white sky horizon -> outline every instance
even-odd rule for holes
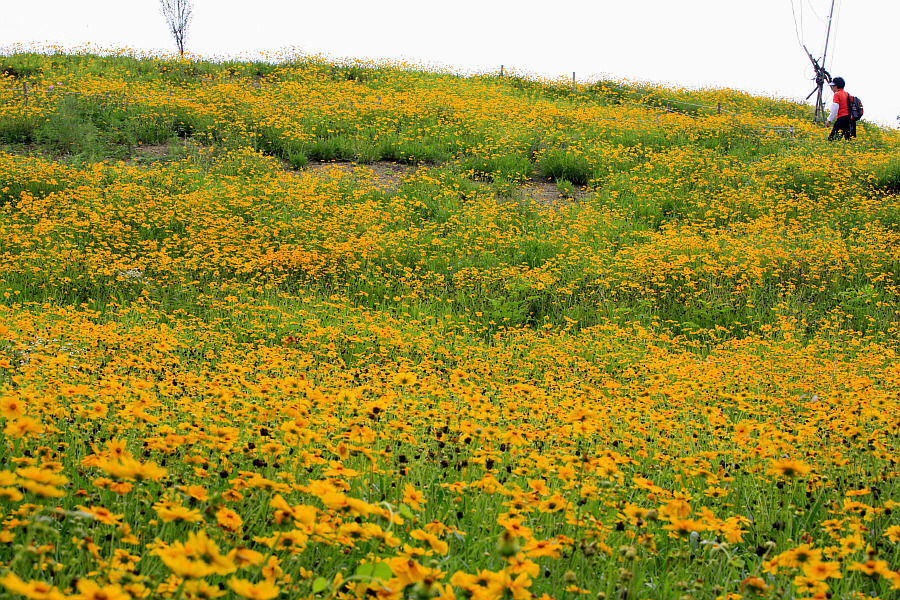
[[[267,0],[248,3],[235,0],[193,0],[194,14],[186,42],[187,53],[209,59],[252,59],[291,51],[338,60],[402,61],[464,74],[504,70],[547,79],[571,78],[573,72],[580,83],[608,79],[692,88],[730,88],[761,96],[801,101],[815,88],[813,69],[801,46],[803,41],[817,60],[822,55],[831,0],[758,0],[755,4],[713,0],[635,0],[630,3],[596,0],[588,4],[577,0],[499,2],[490,0],[456,0],[452,6],[415,0],[383,0],[379,3],[345,0],[340,5]],[[0,54],[17,47],[127,49],[137,52],[170,53],[176,50],[156,0],[84,0],[80,2],[43,0],[39,3],[14,3],[4,8],[4,18],[0,23]],[[845,77],[848,91],[864,100],[865,119],[890,128],[900,127],[900,80],[885,73],[885,62],[896,52],[896,30],[900,23],[900,2],[877,0],[836,1],[826,65],[832,75]],[[826,87],[826,105],[832,97]]]

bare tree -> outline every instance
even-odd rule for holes
[[[192,0],[160,0],[161,11],[173,36],[180,56],[184,55],[186,37],[188,28],[192,19],[193,5]]]

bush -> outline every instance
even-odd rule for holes
[[[33,117],[23,118],[12,115],[6,114],[0,117],[0,144],[28,144],[35,141],[36,133],[38,126],[37,120]]]
[[[91,156],[99,156],[101,152],[99,131],[91,121],[85,121],[77,115],[70,112],[62,112],[56,114],[39,129],[36,137],[38,141],[48,146],[52,151],[63,154],[87,154]]]
[[[537,164],[538,170],[544,177],[553,180],[563,179],[577,185],[588,185],[594,175],[592,166],[584,156],[568,150],[558,148],[546,151],[539,159]]]
[[[460,166],[462,170],[471,174],[472,179],[492,181],[500,180],[521,181],[529,179],[533,174],[533,165],[525,156],[506,155],[487,158],[474,156],[468,157],[461,161]]]
[[[305,153],[301,152],[294,152],[289,155],[286,159],[294,169],[303,169],[308,165],[309,161],[309,157]]]
[[[350,140],[346,138],[338,137],[317,140],[311,144],[306,146],[304,150],[309,159],[325,162],[334,161],[347,161],[352,160],[355,156],[355,150]]]
[[[874,173],[873,186],[876,190],[888,193],[900,193],[900,159],[895,159],[882,167],[874,169]]]

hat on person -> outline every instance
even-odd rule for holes
[[[845,80],[841,77],[836,77],[828,84],[831,86],[836,87],[839,89],[843,89],[845,86]]]

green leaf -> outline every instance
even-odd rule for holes
[[[413,520],[414,516],[409,507],[405,504],[400,504],[399,511],[400,515],[404,517]]]
[[[313,581],[312,590],[314,594],[321,592],[325,590],[329,587],[329,581],[322,577],[318,577]]]
[[[370,577],[384,581],[390,580],[393,576],[393,573],[387,563],[381,562],[377,562],[375,563],[370,563],[360,564],[355,571],[355,575],[359,576]]]

